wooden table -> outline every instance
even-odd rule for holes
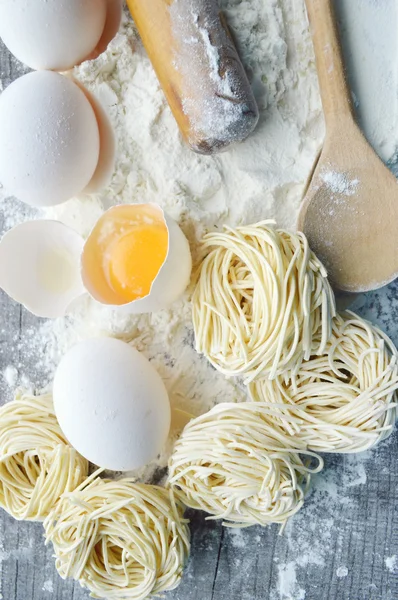
[[[377,449],[362,456],[326,456],[326,468],[321,477],[315,478],[312,492],[304,508],[288,525],[283,536],[279,536],[277,526],[262,529],[258,527],[238,531],[224,528],[217,521],[206,522],[202,514],[191,512],[192,556],[181,586],[167,597],[182,600],[398,600],[398,438],[396,433]],[[0,590],[3,600],[84,600],[89,594],[71,581],[62,581],[55,571],[51,547],[44,548],[41,524],[19,523],[0,511]],[[32,330],[32,335],[40,322],[0,292],[1,315],[0,334],[0,373],[9,365],[21,365],[33,380],[40,378],[40,365],[25,344],[17,344],[23,333]],[[356,306],[360,314],[379,324],[398,345],[398,283],[357,300]],[[6,86],[25,71],[0,45],[0,78]],[[0,387],[2,401],[10,399],[10,387],[2,379]],[[0,211],[0,230],[10,227]]]

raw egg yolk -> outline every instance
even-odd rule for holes
[[[82,272],[85,285],[97,300],[105,304],[123,305],[147,296],[151,291],[151,287],[167,257],[169,245],[169,232],[161,209],[155,205],[142,204],[140,205],[123,205],[112,208],[101,217],[87,240],[82,258]]]
[[[152,284],[158,273],[166,257],[168,242],[168,233],[166,228],[155,224],[151,225],[142,224],[135,227],[130,231],[115,240],[107,256],[109,281],[112,288],[117,294],[127,302],[144,297],[149,294]]]

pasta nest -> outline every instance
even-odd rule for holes
[[[194,327],[197,351],[205,355],[214,367],[227,376],[243,376],[245,384],[263,376],[272,379],[288,371],[296,369],[303,359],[309,359],[312,354],[323,354],[331,332],[331,319],[335,314],[334,296],[327,278],[326,270],[310,249],[306,237],[301,233],[294,234],[275,229],[273,221],[263,221],[253,225],[232,228],[224,226],[224,231],[209,233],[204,238],[203,247],[209,250],[198,271],[196,286],[192,298]]]
[[[191,508],[203,510],[210,514],[209,519],[222,519],[227,526],[243,527],[256,524],[265,525],[272,523],[285,524],[288,518],[297,512],[303,504],[310,480],[310,474],[322,470],[323,460],[315,454],[307,451],[304,444],[298,445],[277,426],[270,426],[267,419],[271,413],[275,413],[274,407],[263,403],[248,402],[240,404],[228,403],[217,405],[207,413],[191,421],[185,428],[170,459],[168,484],[178,499]],[[317,464],[313,468],[308,464],[314,457]]]
[[[62,578],[71,577],[80,582],[81,586],[89,589],[96,598],[140,600],[173,589],[179,584],[189,553],[189,534],[188,521],[183,519],[183,508],[174,502],[170,492],[160,487],[144,484],[136,484],[132,479],[112,480],[103,480],[97,477],[74,492],[66,495],[45,521],[46,543],[53,542],[56,559],[56,567]]]
[[[72,491],[86,478],[88,471],[88,462],[79,455],[67,442],[56,420],[51,395],[37,397],[26,395],[20,395],[14,400],[0,408],[0,506],[16,519],[20,520],[41,521],[47,516],[64,492]]]
[[[332,336],[327,345],[324,356],[314,356],[289,377],[279,377],[273,381],[262,380],[250,384],[251,399],[271,402],[277,405],[279,413],[275,416],[270,417],[270,421],[294,437],[303,441],[313,451],[346,453],[367,450],[391,434],[397,417],[398,353],[390,339],[381,331],[353,313],[348,311],[337,316],[333,323]]]

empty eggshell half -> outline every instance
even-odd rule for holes
[[[81,279],[80,270],[80,258],[85,241],[72,229],[57,221],[38,220],[24,223],[15,227],[5,234],[0,243],[0,287],[12,298],[22,304],[31,312],[39,317],[56,318],[64,315],[70,303],[85,292]]]
[[[183,294],[189,282],[192,268],[192,260],[188,241],[176,222],[156,204],[138,204],[134,205],[120,205],[107,210],[96,224],[85,244],[82,256],[82,278],[84,286],[91,296],[101,304],[108,305],[122,312],[134,314],[155,312],[168,307]]]

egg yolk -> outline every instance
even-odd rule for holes
[[[127,302],[143,297],[149,294],[152,284],[158,273],[166,257],[168,242],[168,233],[166,228],[155,224],[151,225],[143,224],[135,227],[130,231],[113,241],[107,255],[109,282],[114,292]]]
[[[151,292],[152,285],[167,258],[169,246],[169,232],[161,209],[155,205],[142,204],[140,205],[122,205],[109,210],[98,221],[86,243],[82,258],[82,274],[86,288],[102,303],[114,305],[123,305],[145,297]]]

